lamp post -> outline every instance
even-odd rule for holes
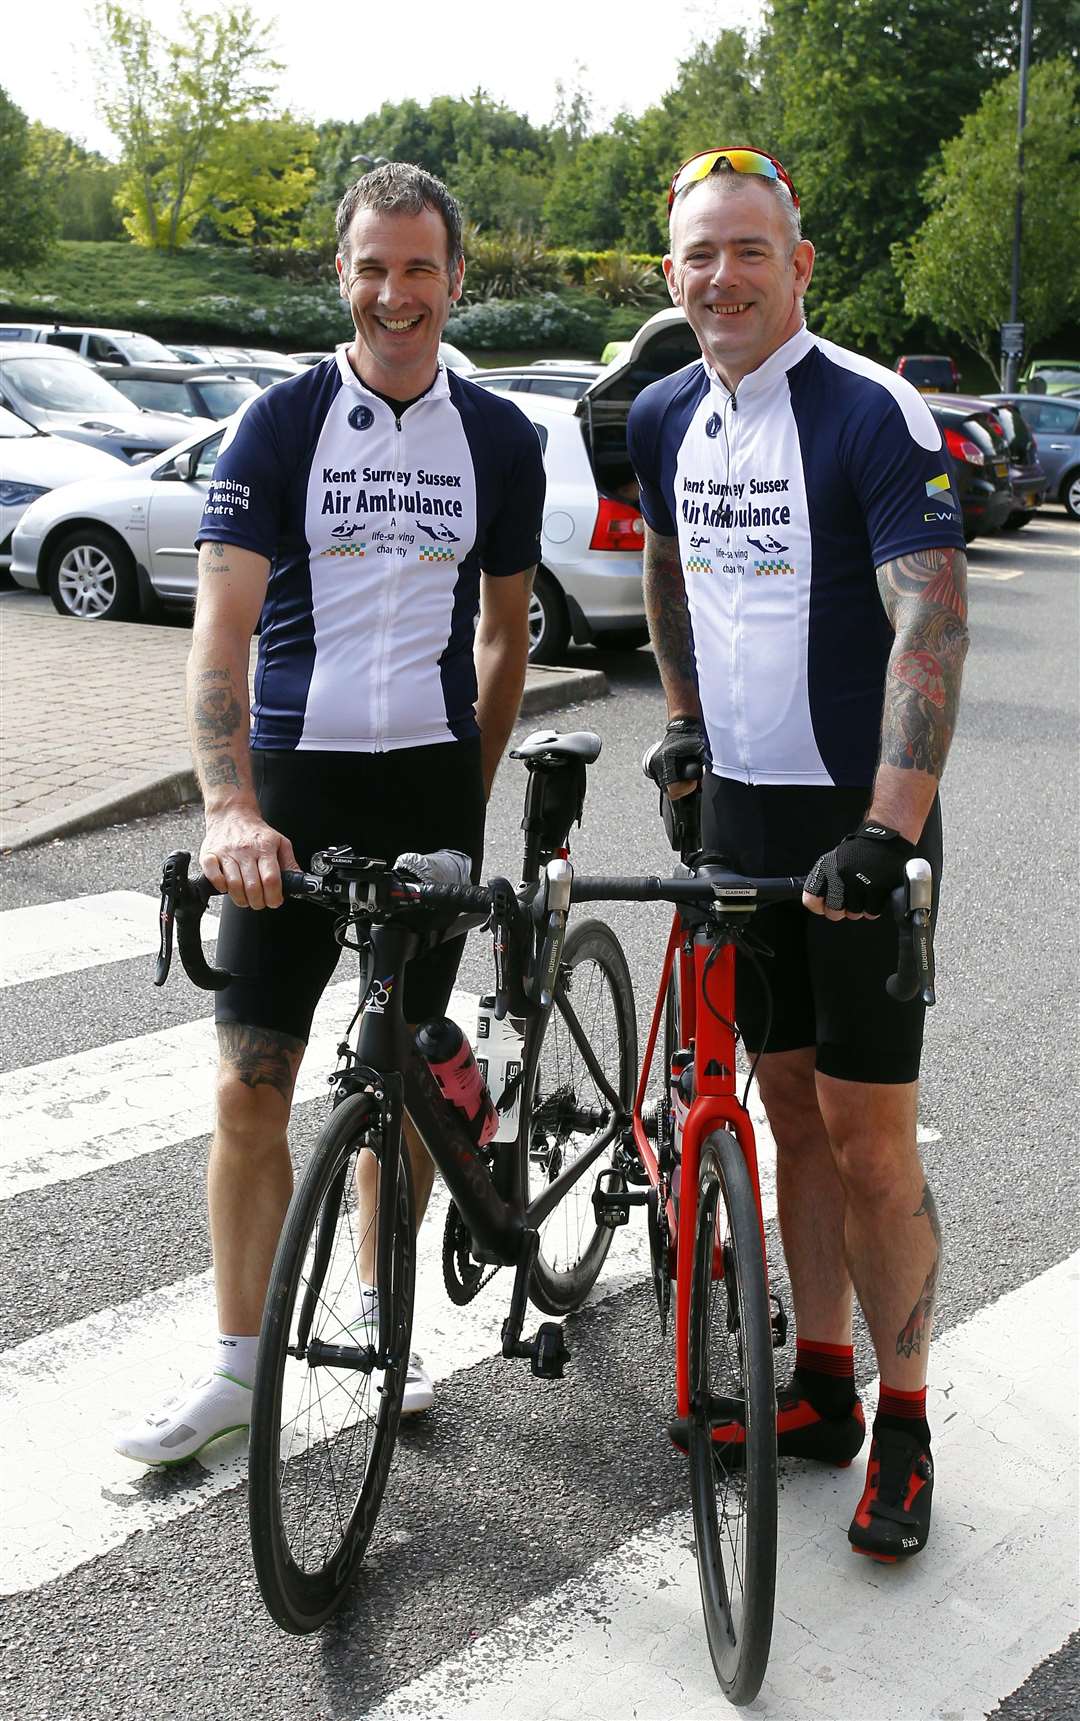
[[[1006,330],[1002,329],[1002,356],[1005,362],[1005,392],[1015,392],[1018,364],[1023,352],[1023,327],[1019,320],[1021,257],[1023,214],[1024,131],[1026,119],[1027,87],[1032,35],[1032,0],[1023,0],[1021,26],[1017,153],[1017,174],[1012,261],[1009,335],[1006,341]]]

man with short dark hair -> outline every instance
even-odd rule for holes
[[[802,316],[815,250],[801,235],[798,200],[785,169],[762,150],[705,150],[678,169],[670,188],[669,290],[697,335],[703,360],[643,391],[630,412],[630,441],[646,524],[644,592],[669,715],[670,794],[689,790],[676,769],[689,753],[705,759],[702,842],[750,875],[808,875],[803,903],[762,910],[755,918],[775,1007],[757,1078],[777,1146],[778,1205],[798,1328],[795,1377],[778,1404],[779,1452],[847,1465],[865,1437],[852,1355],[852,1291],[857,1293],[873,1339],[882,1381],[865,1491],[848,1533],[856,1550],[889,1561],[919,1552],[929,1533],[932,1475],[925,1381],[942,1234],[915,1142],[923,1004],[895,1004],[884,991],[897,951],[888,898],[915,854],[927,857],[940,880],[941,840],[937,790],[954,728],[967,638],[964,538],[947,456],[926,402],[899,376],[809,333]],[[763,1052],[769,1009],[752,966],[737,959],[737,1021],[749,1053]]]
[[[222,1433],[248,1423],[257,1339],[271,1262],[293,1182],[286,1133],[295,1081],[315,1007],[340,955],[331,920],[282,899],[280,871],[308,865],[315,849],[341,843],[391,863],[404,851],[461,850],[480,868],[487,796],[518,709],[526,669],[529,592],[538,556],[544,485],[540,445],[533,426],[512,403],[443,368],[438,344],[463,278],[460,211],[444,185],[418,167],[394,163],[366,174],[345,194],[338,212],[338,278],[357,333],[350,347],[258,396],[225,432],[200,530],[200,584],[188,678],[190,730],[206,811],[202,871],[229,896],[220,919],[219,961],[238,978],[215,997],[221,1065],[208,1187],[220,1332],[205,1376],[178,1400],[120,1435],[117,1450],[151,1465],[185,1461]],[[444,1012],[462,950],[458,939],[411,963],[405,979],[405,1017],[414,1023]],[[418,1136],[406,1125],[418,1223],[430,1193],[434,1168]],[[429,1407],[433,1385],[416,1357],[405,1384],[404,1414]],[[246,707],[249,644],[262,617],[250,732]],[[373,1288],[360,1286],[363,1319],[373,1327]]]

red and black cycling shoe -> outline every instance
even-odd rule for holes
[[[927,1445],[921,1438],[885,1427],[873,1436],[868,1466],[866,1486],[847,1534],[853,1550],[886,1563],[894,1563],[918,1553],[925,1545],[929,1534],[933,1486],[933,1464]]]
[[[838,1417],[823,1416],[803,1397],[791,1391],[778,1394],[777,1423],[777,1447],[779,1456],[806,1459],[841,1468],[848,1467],[861,1448],[865,1438],[865,1420],[861,1402],[857,1397],[851,1409]],[[731,1468],[738,1468],[745,1439],[745,1428],[734,1403],[731,1421],[714,1423],[712,1433],[714,1445],[723,1449],[717,1456]],[[677,1448],[685,1453],[688,1449],[688,1433],[685,1419],[676,1419],[668,1424],[669,1436]]]

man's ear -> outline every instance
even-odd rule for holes
[[[451,275],[451,282],[450,297],[452,303],[459,300],[462,293],[465,268],[465,262],[463,257],[459,262],[455,277]]]
[[[340,251],[335,257],[335,266],[338,278],[338,288],[340,297],[347,302],[348,298],[348,288],[346,280],[346,263]]]
[[[665,254],[662,260],[663,271],[672,302],[678,306],[682,305],[675,269],[674,258],[669,254]]]

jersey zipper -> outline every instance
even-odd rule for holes
[[[737,446],[739,425],[736,393],[732,392],[725,403],[722,419],[725,443],[727,498],[733,521],[727,535],[728,565],[733,569],[732,614],[730,665],[733,713],[736,743],[748,784],[753,782],[748,755],[743,674],[744,658],[740,631],[743,603],[743,580],[742,565],[733,555],[734,517],[738,501],[732,487],[732,474],[738,472]]]
[[[394,606],[395,580],[393,576],[396,564],[391,560],[381,613],[376,674],[375,706],[376,710],[375,737],[375,752],[385,751],[383,744],[389,723],[387,695],[388,670],[390,657],[389,642]],[[402,463],[402,419],[394,414],[395,440],[394,467],[399,472],[404,469]]]

